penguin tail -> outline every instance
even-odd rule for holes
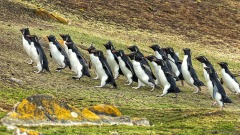
[[[177,87],[176,87],[173,92],[174,93],[180,93],[182,91]]]
[[[199,85],[197,86],[205,86],[205,84],[201,81],[199,80],[197,84]]]
[[[115,81],[112,83],[112,84],[114,88],[117,88],[117,85]]]
[[[224,103],[232,103],[231,99],[230,99],[227,97],[226,96],[223,100]]]

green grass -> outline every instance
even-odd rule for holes
[[[189,41],[179,35],[175,35],[151,32],[146,30],[130,30],[120,26],[110,25],[95,21],[87,21],[80,18],[76,19],[71,26],[65,25],[54,22],[44,21],[36,18],[28,24],[17,24],[10,21],[0,23],[0,28],[3,33],[1,40],[0,38],[1,48],[0,59],[1,63],[0,68],[0,118],[4,117],[14,104],[31,95],[36,94],[48,94],[75,106],[80,109],[97,104],[109,104],[117,106],[124,115],[128,115],[132,117],[144,117],[150,120],[151,125],[150,127],[114,125],[115,126],[84,126],[62,127],[42,126],[44,127],[30,127],[30,129],[36,130],[46,134],[100,134],[104,135],[116,131],[120,134],[128,135],[132,134],[136,135],[149,134],[224,134],[239,134],[240,122],[239,116],[240,114],[239,96],[232,94],[226,88],[226,91],[233,102],[232,104],[227,104],[224,111],[216,111],[218,106],[211,107],[212,100],[205,86],[200,94],[193,94],[194,89],[185,84],[185,86],[178,85],[182,91],[177,98],[172,98],[172,94],[159,98],[155,96],[162,93],[161,89],[150,92],[150,87],[144,87],[137,90],[133,89],[129,86],[124,86],[126,79],[122,76],[117,80],[118,90],[112,89],[108,87],[95,89],[94,86],[99,85],[100,81],[84,77],[79,81],[72,80],[70,77],[74,75],[68,68],[59,73],[54,72],[56,65],[49,57],[47,44],[45,50],[47,54],[49,61],[51,73],[35,74],[33,68],[24,62],[27,58],[22,46],[20,33],[19,29],[23,27],[29,27],[32,34],[35,34],[41,37],[52,34],[60,38],[57,34],[67,33],[71,35],[75,43],[79,44],[83,42],[84,46],[88,46],[92,41],[99,50],[105,50],[102,44],[112,40],[117,49],[122,49],[129,52],[126,48],[127,45],[135,44],[139,46],[141,51],[146,55],[154,53],[148,46],[155,43],[159,43],[163,47],[170,46],[180,53],[181,60],[183,56],[182,48],[188,48],[192,49],[193,58],[200,55],[206,55],[220,74],[220,68],[216,62],[224,61],[228,62],[231,71],[236,72],[240,70],[240,54],[232,52],[235,48],[238,53],[238,48],[222,46],[222,48],[217,48],[214,46],[205,46],[197,42]],[[192,60],[200,79],[204,81],[203,76],[202,65],[194,59]],[[13,133],[7,130],[3,125],[0,125],[0,135],[11,134]],[[23,85],[16,84],[8,79],[12,77],[23,80]],[[82,51],[87,58],[88,54]],[[136,82],[133,86],[137,86]]]

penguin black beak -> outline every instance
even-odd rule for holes
[[[62,37],[64,35],[62,34],[58,34]]]

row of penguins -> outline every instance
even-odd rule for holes
[[[83,50],[88,51],[90,58],[91,64],[88,63],[68,34],[60,34],[64,42],[62,47],[54,35],[47,36],[49,43],[50,56],[59,66],[55,71],[60,71],[68,66],[76,75],[72,79],[80,79],[83,75],[91,77],[89,70],[92,66],[97,76],[93,79],[101,79],[101,85],[96,87],[103,87],[107,84],[113,85],[111,86],[117,89],[117,85],[115,81],[120,74],[127,78],[127,85],[131,85],[133,82],[137,82],[138,86],[132,88],[137,89],[143,86],[148,86],[152,87],[151,92],[156,87],[163,86],[163,93],[157,96],[163,96],[169,93],[175,93],[177,98],[177,93],[181,92],[181,91],[176,84],[176,81],[181,81],[181,84],[184,85],[183,80],[197,91],[193,92],[198,94],[201,90],[201,86],[206,86],[203,82],[199,80],[192,63],[191,50],[188,48],[183,49],[184,53],[184,57],[182,61],[179,59],[178,54],[174,52],[174,49],[170,47],[162,48],[158,45],[151,45],[150,48],[154,51],[155,55],[144,56],[136,45],[127,48],[132,52],[126,55],[123,50],[116,50],[111,41],[103,45],[106,47],[106,58],[101,50],[97,50],[92,44],[89,48]],[[205,56],[199,56],[195,58],[203,64],[204,77],[207,83],[206,85],[209,91],[211,96],[215,101],[213,104],[218,104],[222,110],[224,103],[230,103],[232,102],[228,97],[221,82],[225,82],[228,89],[232,92],[238,94],[240,93],[240,87],[234,75],[229,71],[227,62],[222,62],[218,63],[222,69],[222,77],[220,80],[217,73],[212,65]],[[23,46],[30,59],[29,65],[35,63],[38,70],[37,73],[45,71],[49,71],[48,62],[46,55],[36,35],[30,35],[30,32],[28,28],[21,29]],[[153,73],[148,61],[151,63],[155,71],[155,76]]]

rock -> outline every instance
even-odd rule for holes
[[[148,119],[144,118],[133,118],[132,121],[133,125],[142,126],[150,126],[150,123]]]
[[[24,129],[25,128],[17,128],[13,134],[14,135],[42,135],[42,134],[36,131]]]
[[[71,106],[64,102],[60,102],[51,96],[47,95],[33,95],[23,100],[15,105],[13,112],[11,112],[0,121],[6,126],[29,126],[52,125],[61,125],[65,126],[78,125],[122,125],[120,124],[128,125],[134,125],[149,126],[149,122],[147,119],[135,118],[133,120],[128,116],[123,116],[119,109],[114,106],[102,104],[93,106],[80,110],[72,106]]]
[[[36,14],[44,18],[48,18],[47,19],[49,18],[57,21],[61,23],[69,25],[71,22],[70,20],[63,17],[55,13],[50,12],[42,8],[39,8],[35,10],[35,14]]]

